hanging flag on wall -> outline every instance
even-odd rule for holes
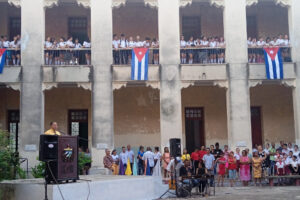
[[[4,65],[5,65],[6,55],[6,49],[0,49],[0,75],[3,71]]]
[[[136,80],[141,81],[148,80],[148,56],[149,52],[147,48],[134,48],[132,51],[131,71],[131,80]]]
[[[264,53],[266,69],[267,79],[283,79],[284,76],[283,71],[283,64],[281,56],[281,52],[279,47],[274,47],[270,48],[264,48]]]

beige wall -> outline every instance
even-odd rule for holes
[[[257,31],[258,37],[268,37],[268,36],[272,37],[277,36],[280,34],[289,34],[288,15],[288,9],[280,6],[278,4],[276,7],[275,3],[257,3],[259,4],[247,8],[247,16],[256,16],[257,24]]]
[[[219,142],[221,146],[227,143],[228,138],[227,129],[227,121],[226,98],[226,90],[222,88],[209,86],[205,86],[199,87],[193,86],[182,90],[182,105],[183,141],[184,146],[185,144],[185,116],[184,111],[186,107],[204,107],[204,118],[205,124],[204,122],[205,132],[205,142],[206,146]]]
[[[251,106],[261,106],[262,117],[263,141],[266,142],[274,142],[278,143],[279,141],[283,140],[287,142],[295,142],[294,120],[293,117],[293,110],[292,89],[283,86],[266,85],[262,86],[258,86],[250,89],[251,101]]]
[[[21,11],[20,9],[13,6],[11,6],[7,3],[0,3],[0,37],[1,35],[5,35],[9,36],[10,32],[9,31],[9,24],[10,20],[8,20],[12,17],[20,17],[21,13]]]
[[[127,87],[114,91],[114,121],[115,143],[115,147],[120,147],[124,145],[130,144],[135,147],[142,145],[147,146],[160,146],[160,115],[159,94],[159,90],[148,87]]]
[[[62,3],[55,7],[46,9],[46,37],[53,37],[57,39],[62,36],[66,38],[68,37],[68,21],[69,17],[86,17],[88,22],[87,27],[87,31],[89,38],[91,34],[90,26],[91,28],[90,21],[91,23],[90,16],[90,10],[76,4],[72,4]]]
[[[8,130],[7,129],[7,111],[10,110],[15,110],[19,109],[20,99],[20,95],[19,91],[17,91],[10,89],[4,88],[0,88],[0,129]]]
[[[180,20],[181,22],[183,16],[196,16],[200,17],[201,23],[201,34],[208,37],[213,36],[224,36],[223,19],[223,11],[221,8],[217,8],[207,3],[192,3],[192,5],[180,9]],[[201,37],[196,35],[193,37]],[[182,28],[182,23],[181,25],[181,30]]]
[[[142,3],[126,3],[126,6],[113,9],[113,33],[118,35],[119,37],[122,32],[127,36],[125,37],[133,36],[135,40],[136,35],[140,35],[142,40],[147,36],[152,37],[150,38],[158,37],[158,18],[157,9],[150,8],[145,6],[143,1]]]
[[[91,121],[92,123],[91,98],[91,92],[87,90],[80,88],[57,88],[45,92],[45,130],[49,129],[49,124],[52,120],[58,122],[59,129],[65,133],[69,133],[68,128],[68,110],[73,109],[88,109],[88,118],[89,127],[88,125],[89,133],[89,142],[91,136],[92,130]]]

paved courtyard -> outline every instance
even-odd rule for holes
[[[183,199],[188,199],[192,200],[203,199],[229,200],[295,200],[300,199],[300,187],[298,186],[290,186],[286,187],[239,187],[229,188],[231,187],[216,188],[216,196],[202,197],[196,195],[191,198],[180,198]],[[169,198],[168,200],[181,199],[179,198]]]

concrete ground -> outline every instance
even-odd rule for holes
[[[170,198],[166,200],[184,199],[195,200],[199,199],[226,200],[296,200],[300,200],[300,187],[298,186],[273,187],[266,186],[260,187],[256,187],[251,186],[247,187],[220,187],[216,188],[216,195],[214,196],[204,197],[197,195],[192,196],[192,198]]]

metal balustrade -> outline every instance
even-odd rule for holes
[[[248,63],[252,63],[261,64],[265,63],[264,52],[264,47],[248,47]],[[291,53],[291,47],[287,46],[284,46],[280,47],[282,61],[285,62],[292,62]]]
[[[180,48],[180,56],[181,64],[221,64],[225,63],[225,48],[223,47],[213,47],[215,48],[209,47],[188,47],[184,48]]]
[[[91,49],[89,48],[49,48],[51,49],[46,49],[44,50],[45,56],[44,55],[45,61],[45,65],[56,65],[60,66],[67,65],[91,65]]]

